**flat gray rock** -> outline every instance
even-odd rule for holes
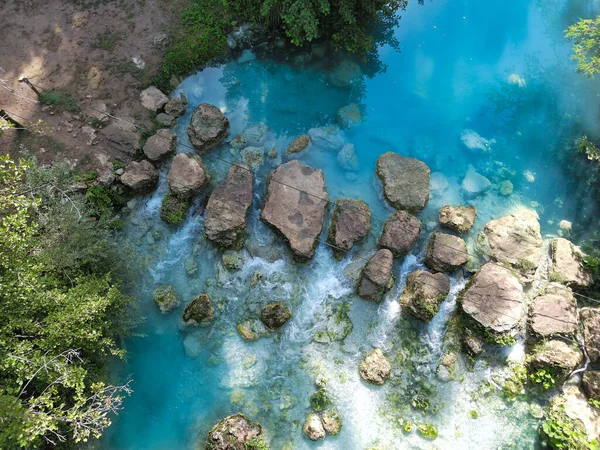
[[[341,199],[336,202],[331,219],[331,223],[328,235],[328,242],[332,244],[334,257],[339,259],[357,243],[364,239],[368,235],[371,225],[371,211],[368,205],[364,201],[349,199]]]
[[[199,153],[209,150],[219,144],[227,135],[229,131],[229,121],[217,107],[208,103],[204,103],[199,105],[193,113],[188,128],[188,135],[192,144]]]
[[[405,157],[396,153],[389,152],[380,156],[377,162],[376,172],[383,185],[384,192],[384,196],[390,205],[394,208],[407,211],[416,214],[422,210],[426,205],[429,199],[430,193],[430,168],[423,162],[414,158]]]

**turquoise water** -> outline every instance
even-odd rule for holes
[[[544,236],[555,235],[560,220],[571,220],[577,233],[590,228],[599,213],[585,190],[585,183],[574,178],[567,147],[576,135],[594,129],[599,103],[594,83],[576,74],[561,31],[578,17],[598,12],[599,2],[569,2],[565,0],[491,2],[438,0],[421,6],[414,2],[404,14],[397,34],[402,52],[384,47],[379,54],[387,70],[352,86],[339,86],[330,70],[338,61],[295,54],[273,59],[246,53],[240,60],[190,76],[175,90],[185,92],[190,104],[177,126],[180,152],[190,151],[185,129],[194,108],[203,101],[220,107],[231,121],[231,138],[244,133],[249,144],[279,151],[275,159],[266,156],[256,175],[255,198],[249,217],[249,240],[243,270],[228,273],[221,264],[221,253],[204,240],[202,218],[193,207],[185,224],[173,231],[159,220],[160,201],[166,189],[164,172],[159,190],[150,197],[138,199],[131,212],[126,236],[137,246],[143,274],[133,295],[139,300],[139,312],[146,320],[138,329],[141,336],[126,339],[127,360],[115,369],[115,376],[132,378],[134,392],[100,443],[106,449],[193,449],[215,422],[238,410],[261,422],[273,449],[364,449],[372,445],[384,449],[425,448],[459,449],[534,448],[539,422],[530,414],[536,402],[504,402],[497,394],[483,395],[501,376],[503,366],[494,358],[490,365],[480,361],[473,367],[459,358],[456,380],[443,382],[435,372],[448,344],[443,335],[465,279],[452,278],[452,291],[436,318],[427,327],[402,316],[398,301],[406,275],[422,265],[424,243],[435,224],[440,205],[470,203],[480,210],[475,231],[491,220],[523,206],[538,211]],[[375,219],[370,238],[354,253],[341,262],[333,261],[330,249],[321,243],[313,261],[303,266],[293,263],[281,242],[258,220],[268,172],[286,159],[285,149],[291,140],[311,128],[334,124],[338,109],[352,102],[360,103],[364,122],[341,133],[344,140],[354,145],[359,165],[356,171],[341,168],[335,152],[313,146],[298,156],[303,163],[323,169],[331,201],[344,197],[361,198],[370,204],[375,218],[384,221],[392,211],[383,200],[374,169],[378,156],[390,150],[426,161],[434,174],[431,200],[420,216],[424,230],[413,254],[395,264],[396,285],[380,305],[358,299],[346,274],[358,270],[373,250],[382,225]],[[301,429],[318,376],[323,375],[345,425],[340,435],[315,444],[303,437]],[[184,305],[199,293],[208,292],[217,308],[216,322],[208,328],[183,329],[180,318],[184,306],[169,315],[160,314],[152,298],[153,289],[162,284],[174,285]],[[244,342],[235,329],[240,320],[257,316],[260,307],[277,299],[292,308],[293,319],[277,333],[251,343]],[[370,387],[361,382],[357,369],[360,359],[375,346],[381,346],[392,362],[394,378],[383,387]],[[222,181],[231,162],[240,160],[239,148],[226,143],[203,158],[212,176],[212,187]],[[314,341],[346,306],[354,328],[345,340],[325,344]],[[489,191],[474,198],[463,195],[460,185],[470,165],[493,183]],[[400,418],[418,424],[435,423],[440,436],[433,442],[400,430]],[[409,404],[428,393],[430,408],[423,413]],[[500,195],[499,184],[510,179],[515,190],[508,196]],[[522,358],[520,345],[508,351],[510,359]]]

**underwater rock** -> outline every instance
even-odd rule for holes
[[[362,298],[370,300],[381,301],[384,294],[390,289],[393,282],[393,278],[391,273],[393,262],[393,256],[391,251],[387,249],[379,249],[365,265],[361,273],[360,279],[357,288],[357,294]]]
[[[456,354],[452,352],[447,352],[442,358],[436,372],[439,379],[443,381],[450,381],[456,379],[456,366],[457,358]]]
[[[349,128],[356,125],[360,124],[362,121],[362,116],[359,107],[356,103],[352,103],[340,108],[337,113],[337,119],[339,124],[344,128]]]
[[[150,162],[146,160],[134,161],[130,163],[125,167],[123,175],[120,178],[121,183],[128,187],[137,193],[146,193],[155,189],[159,180],[158,172]]]
[[[552,240],[551,249],[552,262],[551,271],[551,278],[554,277],[564,284],[578,288],[584,288],[590,286],[593,281],[593,277],[591,273],[582,266],[585,255],[578,246],[576,246],[566,239],[562,238],[556,238]]]
[[[242,160],[250,166],[254,171],[258,170],[264,161],[264,156],[265,152],[263,147],[255,147],[249,146],[244,148],[241,152]]]
[[[429,199],[430,193],[430,168],[423,162],[414,158],[405,157],[396,153],[388,152],[378,158],[376,169],[376,173],[382,183],[384,191],[384,196],[390,205],[396,209],[405,210],[411,213],[415,214],[421,211],[426,205]]]
[[[501,262],[510,264],[514,268],[521,272],[533,273],[538,266],[541,257],[543,241],[540,232],[540,226],[537,214],[533,211],[523,209],[502,218],[488,222],[478,240],[478,246],[482,252]]]
[[[155,301],[159,307],[160,311],[164,314],[171,312],[179,306],[180,302],[178,298],[175,290],[173,286],[168,285],[157,288],[154,292],[153,295]]]
[[[252,325],[254,324],[250,321],[245,321],[237,324],[237,330],[244,340],[249,341],[254,341],[258,339],[258,335],[254,330]]]
[[[557,283],[550,283],[544,289],[542,294],[535,298],[531,309],[530,320],[531,330],[539,336],[546,337],[561,334],[572,334],[578,329],[578,320],[577,303],[571,291],[567,288]]]
[[[483,349],[483,341],[468,328],[465,328],[461,337],[461,341],[463,346],[469,354],[476,357],[482,353]]]
[[[526,181],[530,183],[534,183],[535,181],[535,174],[532,172],[528,170],[527,170],[523,172],[523,176],[525,177]]]
[[[247,164],[234,164],[230,168],[224,182],[214,189],[208,201],[205,212],[205,234],[208,239],[222,247],[230,247],[238,243],[245,233],[246,225],[246,217],[252,202],[253,188],[253,175]]]
[[[552,339],[553,340],[543,341],[534,347],[530,360],[532,365],[537,368],[551,367],[560,369],[566,374],[577,368],[583,360],[583,356],[577,347],[568,344],[562,340]]]
[[[394,257],[402,257],[409,253],[419,237],[421,229],[421,223],[417,218],[404,211],[396,211],[386,222],[382,234],[377,241],[380,248],[385,248],[391,251]]]
[[[600,363],[600,308],[585,307],[580,309],[580,319],[583,326],[583,333],[586,350],[593,364],[594,363]]]
[[[558,235],[561,237],[567,237],[571,235],[572,229],[572,223],[566,220],[562,220],[559,222],[559,226]]]
[[[295,159],[282,165],[270,173],[267,182],[267,194],[261,214],[261,220],[281,234],[289,246],[296,260],[303,262],[309,261],[313,257],[316,247],[318,238],[321,233],[329,199],[325,184],[324,176],[322,171],[302,164]]]
[[[363,75],[362,69],[359,65],[352,61],[346,60],[340,62],[336,68],[332,71],[329,77],[333,85],[339,87],[349,87],[352,83],[357,82],[362,79]]]
[[[179,153],[174,158],[167,176],[167,181],[172,192],[179,197],[191,197],[209,183],[209,177],[203,165],[201,160],[198,156],[187,153]]]
[[[584,373],[582,379],[582,385],[583,389],[588,399],[600,400],[600,371],[596,370],[589,370]]]
[[[344,138],[337,126],[327,126],[325,127],[313,128],[308,131],[308,135],[312,143],[315,147],[330,151],[339,151],[346,143]]]
[[[435,232],[431,236],[427,249],[425,263],[428,268],[435,272],[445,272],[452,273],[468,262],[468,256],[466,243],[462,238],[448,234],[439,232]]]
[[[491,151],[491,145],[497,142],[493,139],[489,141],[481,136],[476,132],[470,129],[466,129],[461,133],[460,138],[462,142],[468,149],[473,150],[480,150],[484,152],[488,152]]]
[[[284,304],[280,303],[273,303],[266,306],[261,309],[261,314],[260,319],[269,331],[275,331],[284,325],[291,317],[291,312]]]
[[[288,154],[293,154],[298,153],[302,151],[307,148],[310,143],[310,139],[308,135],[302,135],[298,137],[288,146],[287,151]]]
[[[165,113],[175,118],[182,116],[185,112],[185,105],[181,99],[175,97],[170,99],[164,107]]]
[[[443,194],[444,190],[445,192],[449,186],[449,184],[445,176],[440,172],[433,172],[430,176],[430,187],[432,192],[439,195]]]
[[[199,271],[199,266],[198,261],[191,256],[184,260],[184,266],[186,273],[188,277],[192,278],[196,277]]]
[[[477,216],[477,210],[472,206],[453,206],[447,205],[440,208],[439,221],[440,225],[461,234],[466,233],[472,229]]]
[[[444,301],[448,294],[450,289],[450,282],[446,275],[439,273],[433,274],[423,270],[418,270],[408,275],[406,283],[406,287],[402,296],[400,302],[406,312],[419,319],[428,322],[438,313],[440,304]]]
[[[514,73],[509,76],[508,81],[509,84],[519,86],[517,87],[522,88],[526,87],[526,80],[519,75]]]
[[[204,103],[199,105],[193,113],[187,130],[191,143],[200,154],[216,146],[227,136],[229,129],[229,121],[217,107],[208,103]]]
[[[340,305],[333,312],[327,319],[326,324],[326,333],[330,341],[337,342],[343,341],[353,330],[353,324],[347,313],[347,309]]]
[[[160,162],[175,151],[176,135],[172,132],[166,129],[161,129],[147,140],[143,148],[143,152],[148,159],[153,162]]]
[[[326,432],[330,435],[337,435],[341,430],[343,425],[342,420],[338,412],[333,410],[328,410],[322,413],[322,420],[323,426]]]
[[[508,196],[512,194],[514,188],[512,182],[508,180],[505,180],[501,182],[499,191],[501,195],[506,196]]]
[[[486,191],[490,188],[491,184],[490,180],[475,171],[474,167],[471,165],[469,165],[467,172],[462,182],[461,186],[466,195],[470,197],[474,197]]]
[[[260,424],[251,421],[244,415],[239,413],[234,415],[226,417],[215,425],[208,434],[206,448],[212,450],[245,450],[249,449],[248,443],[252,441],[255,442],[259,439],[262,444],[262,428]]]
[[[388,359],[384,355],[381,349],[377,348],[373,352],[363,359],[359,367],[359,372],[362,378],[369,383],[377,385],[383,385],[387,379],[389,379],[391,375],[391,365]]]
[[[209,296],[205,294],[201,294],[194,299],[187,306],[184,311],[182,318],[185,325],[189,325],[208,326],[214,319],[214,309],[211,303],[211,300]]]
[[[336,202],[331,218],[331,222],[328,234],[328,241],[334,246],[333,250],[333,254],[336,259],[341,259],[354,245],[362,240],[368,235],[371,225],[371,211],[368,205],[364,201],[349,199],[341,199]]]
[[[508,270],[494,263],[486,263],[473,278],[467,288],[461,295],[461,303],[463,311],[484,327],[498,333],[506,332],[514,328],[520,323],[524,310],[523,289],[517,278]]]
[[[164,107],[168,103],[169,99],[164,93],[154,86],[151,86],[144,90],[140,94],[140,100],[143,107],[153,112],[156,112]]]
[[[345,144],[339,152],[337,156],[337,161],[340,166],[344,169],[350,171],[359,171],[360,165],[355,153],[355,148],[353,144]]]
[[[309,439],[313,441],[317,441],[325,438],[326,434],[322,421],[318,414],[313,413],[309,413],[307,417],[303,426],[303,432]]]
[[[222,261],[223,265],[227,270],[234,271],[242,269],[244,265],[244,261],[242,257],[241,252],[236,250],[226,250],[222,256]]]

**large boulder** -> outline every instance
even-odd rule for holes
[[[355,152],[355,148],[353,144],[345,144],[339,152],[338,151],[337,160],[338,164],[344,169],[350,171],[358,171],[360,167],[360,163],[359,162]]]
[[[308,135],[313,145],[318,148],[330,151],[339,151],[346,143],[344,138],[337,126],[325,126],[327,127],[313,128],[308,131]]]
[[[377,163],[376,172],[383,185],[384,192],[384,196],[388,202],[392,207],[410,212],[415,214],[421,211],[426,205],[429,199],[430,191],[430,168],[423,162],[414,158],[405,157],[396,153],[388,152],[379,157]]]
[[[263,323],[268,330],[273,331],[277,330],[285,324],[291,317],[291,312],[284,304],[280,303],[273,303],[266,306],[261,309],[261,314],[260,318]]]
[[[143,152],[148,159],[154,162],[159,162],[163,160],[175,151],[176,135],[172,132],[166,129],[161,129],[147,140],[143,148]]]
[[[496,333],[502,333],[512,330],[520,323],[524,310],[523,288],[516,277],[508,270],[495,263],[491,262],[484,265],[481,269],[473,278],[467,288],[461,295],[462,310],[482,326]]]
[[[212,193],[206,206],[205,223],[205,233],[208,239],[223,247],[229,247],[238,243],[243,236],[246,226],[246,218],[248,210],[252,203],[253,185],[253,175],[248,165],[244,164],[235,164],[230,168],[224,183],[218,186]]]
[[[567,343],[562,340],[552,339],[547,341],[543,341],[536,345],[533,350],[530,359],[531,364],[536,368],[551,367],[559,369],[564,373],[568,373],[577,368],[583,360],[583,356],[581,352],[576,346]]]
[[[214,319],[214,309],[209,296],[205,294],[201,294],[192,300],[192,302],[185,308],[182,319],[185,325],[208,326]]]
[[[188,135],[192,144],[198,152],[202,153],[218,145],[227,135],[229,130],[229,121],[217,107],[208,103],[204,103],[199,105],[193,113],[188,128]]]
[[[329,200],[322,171],[302,164],[296,160],[281,165],[269,174],[267,193],[260,219],[277,231],[287,242],[294,256],[298,261],[305,262],[313,257],[322,228]]]
[[[440,225],[461,234],[466,233],[472,229],[477,215],[477,210],[472,206],[453,206],[447,205],[440,208],[439,221]]]
[[[488,190],[491,186],[490,180],[485,177],[477,172],[472,165],[469,165],[467,172],[462,182],[461,186],[465,194],[470,197],[474,197],[483,193]]]
[[[238,413],[227,417],[216,424],[210,431],[207,438],[206,448],[212,450],[246,450],[250,447],[246,445],[251,441],[255,442],[259,438],[262,442],[262,427],[258,423],[250,421],[245,415]]]
[[[368,235],[371,225],[371,211],[368,205],[364,201],[351,199],[341,199],[336,202],[331,219],[331,223],[328,234],[328,241],[333,247],[333,253],[335,258],[339,259],[357,243],[364,239]]]
[[[140,94],[140,100],[143,107],[153,112],[157,112],[161,109],[168,103],[169,99],[164,93],[154,86],[151,86],[144,90]]]
[[[310,139],[308,135],[302,135],[298,137],[288,146],[287,151],[288,154],[293,154],[298,153],[302,151],[307,148],[310,143]]]
[[[315,413],[309,413],[307,417],[303,426],[303,432],[309,439],[313,441],[317,441],[325,438],[326,432],[321,419],[319,415]]]
[[[594,399],[600,402],[600,371],[596,370],[589,370],[584,373],[582,379],[582,386],[584,391],[586,395],[589,399]]]
[[[585,346],[592,363],[600,363],[600,308],[585,307],[580,310],[580,319],[583,326]]]
[[[478,244],[483,252],[500,262],[509,264],[520,272],[526,273],[535,271],[538,266],[542,252],[542,238],[540,232],[540,226],[537,214],[533,211],[524,209],[487,223],[479,239]]]
[[[585,256],[581,249],[573,244],[569,240],[562,238],[557,238],[552,241],[551,247],[552,253],[552,264],[551,271],[553,276],[562,283],[578,288],[584,288],[589,286],[593,283],[593,278],[591,273],[583,267],[582,263]]]
[[[466,243],[462,238],[449,234],[436,232],[432,234],[427,249],[425,263],[430,269],[436,272],[447,272],[452,273],[468,262],[468,255]]]
[[[146,160],[140,161],[133,161],[126,166],[123,173],[120,178],[121,183],[138,193],[143,193],[148,192],[156,188],[159,178],[158,172],[150,162]]]
[[[402,257],[409,253],[419,237],[421,229],[421,223],[417,218],[404,211],[398,211],[391,215],[385,224],[382,234],[378,241],[378,247],[389,249],[392,253],[394,257]]]
[[[179,299],[173,286],[169,285],[159,287],[155,290],[153,296],[155,301],[159,307],[160,311],[164,314],[168,313],[172,311],[178,307],[180,303]]]
[[[419,319],[428,322],[438,313],[440,304],[444,301],[448,294],[450,289],[450,283],[448,278],[442,273],[432,273],[422,270],[418,270],[408,275],[406,283],[406,287],[400,301],[405,311]]]
[[[383,385],[387,379],[389,379],[391,375],[391,365],[388,359],[384,355],[381,349],[377,348],[371,353],[363,359],[359,366],[359,372],[362,378],[370,384]]]
[[[182,116],[185,112],[185,106],[184,102],[180,99],[175,97],[170,99],[164,107],[165,113],[175,118]]]
[[[393,258],[392,252],[386,249],[380,249],[366,264],[361,273],[357,288],[358,295],[362,298],[370,300],[380,301],[385,293],[390,289],[393,282],[392,272]]]
[[[115,151],[124,153],[132,156],[136,155],[139,149],[140,149],[142,136],[135,127],[121,122],[114,123],[111,123],[100,130],[100,134],[106,139],[106,145]]]
[[[172,192],[179,197],[190,197],[208,184],[209,178],[207,173],[199,157],[188,153],[181,153],[176,155],[172,162],[170,169],[167,176],[167,181]]]
[[[534,299],[530,315],[530,322],[531,330],[536,334],[543,337],[553,336],[559,334],[572,334],[577,330],[578,324],[578,317],[577,304],[576,300],[569,289],[557,283],[550,283],[544,289],[540,295]]]

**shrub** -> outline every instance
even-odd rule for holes
[[[52,106],[60,110],[63,110],[71,112],[77,111],[79,109],[77,103],[73,99],[70,93],[63,90],[47,90],[39,93],[39,99],[41,103],[47,105]]]

